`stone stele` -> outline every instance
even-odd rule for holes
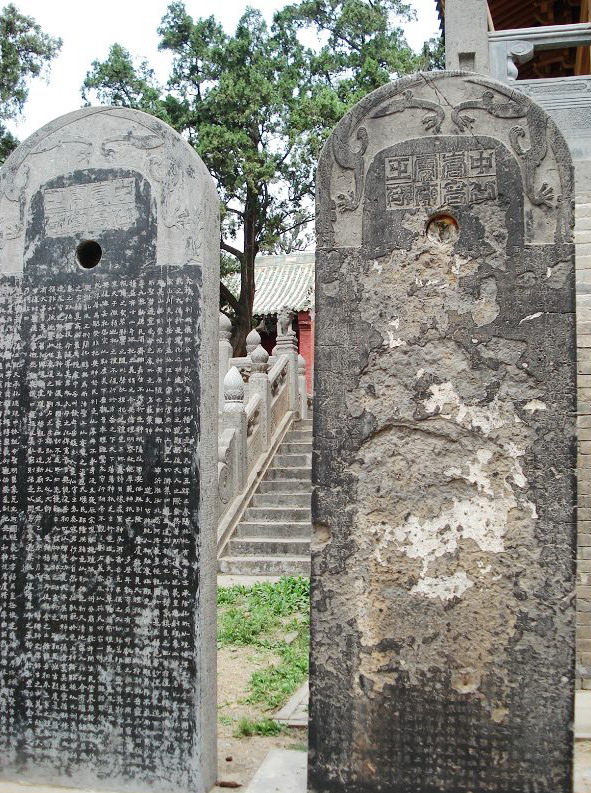
[[[94,107],[67,115],[40,129],[14,152],[0,172],[0,383],[2,464],[0,562],[0,777],[17,782],[119,790],[204,793],[215,782],[215,512],[217,378],[218,258],[218,200],[212,179],[191,147],[166,125],[142,112]]]
[[[566,144],[552,121],[534,102],[509,87],[470,73],[418,74],[382,87],[357,104],[338,124],[323,150],[318,173],[317,331],[314,456],[310,790],[319,793],[526,793],[570,793],[573,702],[574,598],[574,455],[575,357],[572,166]]]

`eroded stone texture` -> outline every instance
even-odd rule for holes
[[[104,107],[72,113],[43,128],[17,149],[1,171],[0,218],[0,385],[2,461],[0,563],[0,776],[22,782],[125,790],[208,791],[215,781],[215,514],[217,375],[213,353],[217,346],[218,202],[213,182],[193,150],[172,129],[143,113]]]
[[[533,102],[503,85],[472,75],[438,73],[407,78],[373,92],[342,119],[325,147],[318,170],[317,330],[315,420],[310,790],[319,793],[436,793],[570,792],[572,735],[574,621],[574,456],[575,357],[571,163],[565,143],[551,120]]]

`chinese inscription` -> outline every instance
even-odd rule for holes
[[[45,234],[50,237],[66,236],[78,233],[109,229],[127,229],[134,223],[137,215],[135,193],[135,181],[132,177],[82,184],[76,184],[62,188],[45,189],[44,197]]]
[[[2,712],[17,736],[25,712],[27,752],[50,763],[58,735],[60,752],[78,769],[101,761],[96,748],[106,743],[115,724],[118,735],[103,763],[116,764],[121,777],[150,779],[164,756],[178,787],[190,787],[190,741],[195,707],[192,681],[194,658],[192,611],[186,607],[196,593],[195,522],[198,486],[194,464],[195,441],[199,427],[195,389],[199,284],[189,268],[187,273],[84,284],[41,285],[25,290],[23,316],[28,329],[28,410],[19,416],[23,384],[11,371],[17,358],[1,358],[2,439],[3,559],[8,560],[0,592],[3,631],[18,624],[13,612],[19,596],[23,605],[24,643],[33,670],[19,709],[7,706]],[[30,539],[18,570],[18,507],[26,504]],[[19,307],[9,294],[2,315],[7,333]],[[4,652],[0,663],[16,669],[16,658]],[[18,595],[18,578],[25,574],[29,582]]]
[[[462,205],[476,204],[496,199],[497,195],[495,151],[489,148],[456,152],[441,152],[390,157],[385,159],[386,209],[415,208],[423,206]]]

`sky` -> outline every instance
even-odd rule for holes
[[[34,18],[46,33],[63,39],[62,52],[52,63],[48,81],[38,78],[30,83],[29,96],[23,114],[17,122],[8,125],[13,133],[22,141],[37,129],[55,118],[83,106],[80,88],[93,60],[105,60],[111,43],[118,42],[134,55],[144,57],[154,70],[159,81],[164,84],[169,74],[171,58],[169,53],[159,52],[157,29],[170,0],[99,0],[95,2],[84,2],[80,0],[13,0],[19,11]],[[287,4],[281,0],[251,0],[247,2],[227,0],[184,0],[187,11],[195,18],[214,15],[230,33],[248,4],[259,9],[270,22],[274,11]],[[425,40],[437,34],[439,27],[434,0],[408,0],[416,10],[417,21],[404,25],[407,39],[412,49],[419,50]]]

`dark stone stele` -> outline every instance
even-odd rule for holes
[[[69,170],[73,158],[64,153],[64,171],[48,179],[31,144],[7,162],[14,171],[25,169],[30,187],[22,192],[24,266],[19,273],[0,276],[0,366],[2,454],[0,568],[0,776],[24,782],[124,790],[207,791],[215,779],[215,743],[203,735],[203,721],[210,718],[203,645],[214,649],[214,635],[204,621],[203,597],[215,597],[207,581],[211,536],[202,488],[209,487],[208,460],[198,445],[216,429],[203,424],[203,343],[213,341],[204,329],[204,311],[217,315],[216,300],[199,262],[158,260],[159,184],[151,178],[139,146],[131,150],[134,167],[111,166],[105,153],[88,155],[79,167]],[[123,142],[146,121],[143,113],[74,115],[77,138],[113,134],[121,124]],[[170,129],[152,119],[151,148],[168,148],[183,160],[185,146]],[[41,141],[55,134],[71,144],[58,119],[40,137]],[[189,165],[200,168],[196,156],[189,152]],[[36,189],[33,168],[42,174]],[[4,274],[15,263],[3,260]],[[209,184],[203,196],[212,198]]]
[[[371,93],[343,118],[326,144],[318,167],[312,574],[312,625],[309,792],[327,793],[571,793],[574,674],[575,334],[572,164],[564,140],[552,121],[527,97],[487,78],[459,73],[433,73],[405,78]]]

